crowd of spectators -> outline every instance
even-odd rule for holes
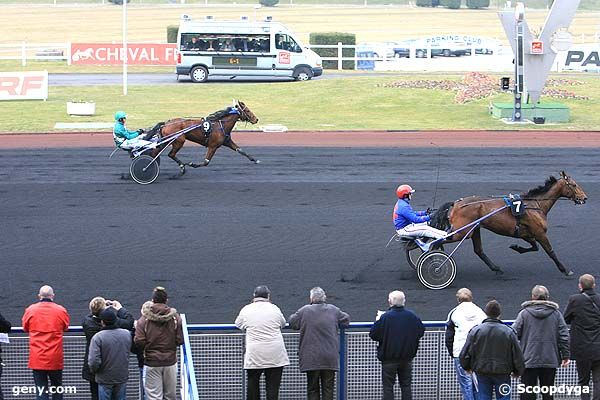
[[[587,387],[592,378],[594,400],[600,400],[600,297],[595,291],[595,279],[587,273],[579,278],[579,293],[570,297],[563,316],[557,303],[551,301],[548,288],[535,285],[511,327],[501,321],[502,307],[496,300],[488,301],[483,310],[473,302],[473,293],[465,287],[456,292],[458,305],[449,312],[446,324],[446,347],[453,362],[463,399],[509,400],[511,377],[519,378],[525,388],[554,386],[557,369],[569,365],[571,359],[577,360],[578,386]],[[146,400],[176,400],[177,350],[183,342],[182,322],[177,310],[167,305],[168,297],[165,288],[155,287],[151,300],[142,305],[141,316],[137,319],[117,301],[96,297],[89,302],[89,312],[82,324],[86,339],[86,349],[82,375],[90,384],[92,400],[125,400],[131,353],[136,354],[144,379],[144,395]],[[300,331],[299,370],[307,376],[306,397],[310,400],[333,400],[335,377],[339,367],[339,330],[350,325],[350,316],[326,301],[326,292],[316,286],[309,292],[309,302],[289,317],[289,328]],[[267,286],[257,286],[254,291],[251,302],[240,310],[234,324],[246,333],[244,362],[247,378],[247,400],[260,399],[260,377],[265,374],[266,400],[278,400],[283,370],[290,363],[281,331],[286,326],[286,319],[280,309],[271,302],[271,292]],[[381,375],[384,400],[394,399],[394,386],[398,379],[402,400],[412,399],[412,363],[417,354],[425,329],[420,318],[406,307],[406,295],[396,289],[388,295],[389,310],[378,312],[368,335],[377,343],[377,357],[381,363]],[[46,389],[62,385],[63,355],[63,333],[68,330],[70,318],[65,308],[54,302],[55,293],[49,285],[40,287],[38,301],[27,308],[22,318],[23,330],[29,334],[29,364],[38,391],[36,399],[62,400],[61,392]],[[11,324],[0,315],[0,333],[10,332]],[[520,399],[537,399],[536,391],[525,390]],[[580,399],[591,399],[591,392],[583,390]],[[554,398],[550,393],[542,391],[543,400]]]

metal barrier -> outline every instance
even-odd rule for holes
[[[188,371],[182,374],[180,386],[183,399],[244,400],[246,384],[243,367],[244,335],[232,325],[187,325],[188,335],[180,360],[180,371]],[[373,323],[352,323],[350,328],[342,331],[340,337],[340,372],[337,376],[337,398],[341,400],[363,400],[380,399],[382,394],[380,364],[376,357],[376,343],[370,339],[367,330]],[[419,351],[413,363],[413,397],[420,400],[452,400],[461,398],[452,360],[447,354],[444,341],[444,322],[425,322],[426,332],[421,342]],[[28,339],[21,333],[11,336],[11,344],[3,346],[3,358],[6,365],[3,372],[2,385],[7,399],[13,387],[33,385],[32,373],[27,369],[28,349]],[[65,394],[65,399],[84,399],[90,397],[89,384],[81,379],[81,370],[85,348],[85,338],[81,334],[81,327],[73,327],[65,338],[65,365],[63,385],[77,387],[77,394]],[[298,357],[299,333],[285,329],[284,338],[291,365],[284,369],[280,400],[295,400],[305,397],[306,377],[298,370]],[[558,370],[556,385],[577,385],[577,374],[573,361],[569,366]],[[132,356],[130,363],[130,379],[128,385],[128,398],[137,400],[139,375],[136,358]],[[513,380],[513,399],[517,399],[516,390],[517,380]],[[32,394],[17,396],[23,399],[35,399]],[[555,399],[574,398],[556,395]],[[188,364],[190,359],[194,362],[185,368],[181,364]],[[197,384],[197,392],[193,391],[194,380]],[[396,387],[398,399],[400,391]]]

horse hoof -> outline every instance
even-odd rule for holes
[[[259,160],[255,160],[254,162],[255,164],[259,164],[262,162]]]
[[[566,274],[564,275],[569,276],[571,276],[575,273],[572,271],[568,271],[564,273]]]
[[[517,252],[519,252],[519,246],[515,244],[513,244],[509,246],[509,248]]]
[[[495,270],[494,271],[497,276],[503,275],[504,274],[503,270],[499,269]]]

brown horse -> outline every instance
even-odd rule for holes
[[[499,235],[514,237],[522,239],[529,243],[531,247],[524,247],[514,244],[509,247],[519,253],[538,251],[538,242],[561,272],[568,276],[573,274],[558,259],[546,234],[548,229],[547,218],[548,213],[559,198],[571,199],[576,204],[584,204],[587,199],[587,195],[575,181],[563,171],[558,179],[550,175],[544,184],[521,195],[525,213],[519,217],[515,217],[509,207],[483,220],[480,225],[471,232],[470,237],[472,241],[474,251],[486,264],[493,272],[502,273],[501,268],[494,264],[483,251],[480,230],[481,226]],[[472,196],[446,204],[440,208],[439,215],[432,216],[433,225],[442,228],[449,223],[454,231],[506,205],[504,199],[492,199],[476,196]],[[444,243],[456,242],[464,238],[470,230],[466,229],[449,237]]]
[[[226,109],[218,111],[204,118],[195,119],[191,118],[178,118],[167,121],[161,129],[161,135],[165,138],[182,130],[188,128],[197,126],[170,143],[172,147],[168,155],[172,159],[177,163],[180,169],[180,174],[175,177],[185,174],[185,167],[188,165],[194,168],[207,166],[210,162],[216,151],[220,146],[225,146],[248,158],[251,161],[257,164],[261,162],[243,151],[231,138],[231,132],[237,121],[249,122],[256,125],[258,119],[248,106],[242,102],[236,100],[233,107],[227,107]],[[203,162],[199,164],[182,162],[176,155],[183,146],[186,140],[189,140],[207,147],[205,158]],[[155,154],[163,148],[161,147],[155,150]]]

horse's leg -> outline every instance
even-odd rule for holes
[[[208,166],[217,149],[217,147],[207,147],[207,151],[206,153],[204,162],[200,164],[190,163],[188,163],[188,165],[194,168],[203,167]]]
[[[247,153],[242,150],[233,140],[230,139],[223,144],[223,145],[231,149],[244,156],[256,164],[260,163],[260,160],[254,158],[254,157]]]
[[[485,262],[485,263],[490,269],[498,274],[504,274],[501,268],[493,263],[485,253],[484,253],[482,244],[480,230],[480,226],[473,231],[471,238],[473,245],[473,249],[480,259]]]
[[[559,261],[550,243],[548,238],[545,233],[541,236],[536,238],[537,242],[539,243],[548,255],[554,262],[560,271],[567,276],[573,275],[573,271],[567,270],[563,264]]]
[[[185,140],[175,140],[172,144],[172,148],[168,154],[169,157],[177,163],[180,169],[180,173],[177,175],[175,175],[171,178],[177,178],[185,174],[185,164],[177,157],[176,156],[177,152],[182,148],[185,142]]]
[[[515,251],[521,254],[529,252],[539,251],[539,248],[535,239],[533,238],[521,238],[525,241],[527,242],[532,246],[528,248],[515,244],[510,245],[510,248]]]

